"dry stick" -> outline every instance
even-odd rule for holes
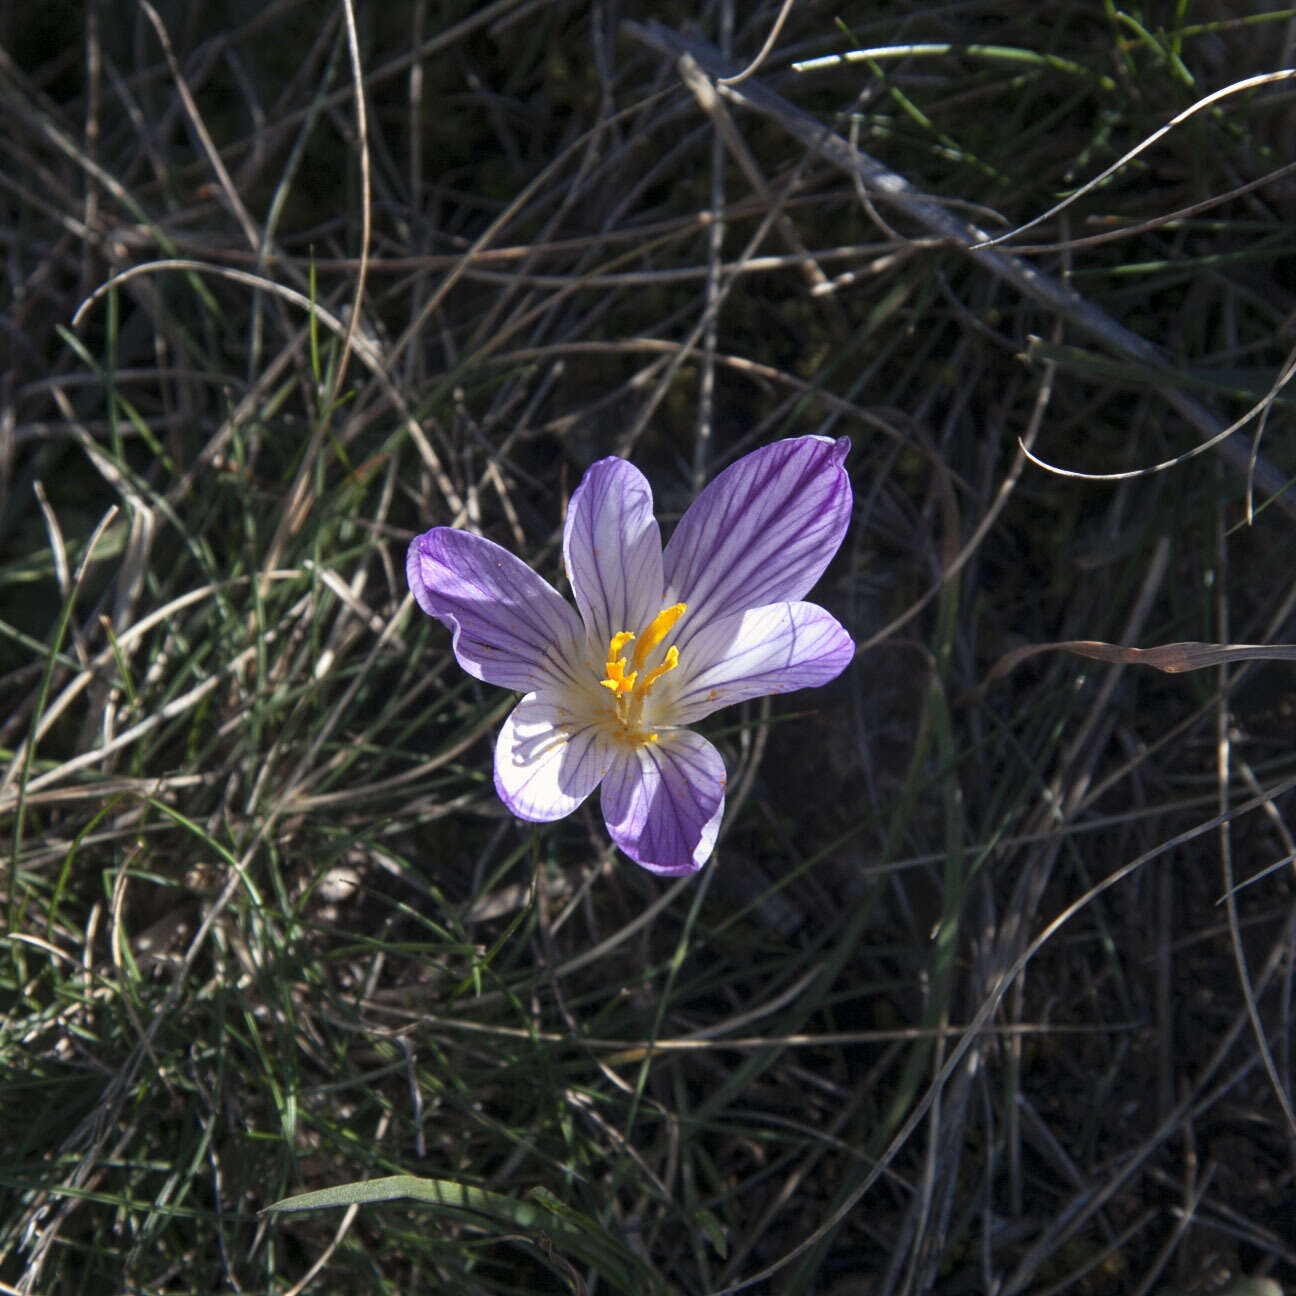
[[[458,739],[418,765],[380,782],[362,785],[351,784],[339,791],[307,795],[301,790],[306,786],[304,780],[295,782],[290,778],[284,781],[284,800],[291,814],[309,813],[324,806],[355,804],[375,795],[388,794],[398,787],[422,781],[431,773],[473,746],[484,734],[494,731],[514,704],[514,699],[509,697],[488,711]]]
[[[919,1040],[960,1040],[969,1028],[965,1023],[942,1026],[737,1036],[724,1035],[728,1022],[678,1037],[650,1039],[609,1038],[579,1035],[581,1046],[613,1052],[608,1062],[619,1065],[641,1061],[646,1052],[703,1053],[719,1049],[750,1052],[779,1048],[820,1048],[824,1046],[908,1042]],[[429,1015],[422,1006],[409,1007],[387,1001],[366,1000],[364,1006],[373,1012],[397,1017],[441,1030],[528,1041],[571,1043],[574,1035],[564,1031],[547,1032],[529,1028],[483,1023],[469,1019]],[[1097,1025],[1062,1025],[1049,1021],[986,1025],[983,1034],[995,1038],[1075,1036],[1095,1034],[1118,1029],[1133,1035],[1144,1029],[1144,1023],[1137,1021]],[[756,1010],[757,1017],[785,1006],[796,995],[789,990],[767,1008]],[[813,978],[808,975],[792,989],[799,993]],[[898,1174],[887,1172],[897,1183],[904,1182]],[[857,1156],[857,1147],[843,1148]]]
[[[1074,824],[1092,784],[1093,768],[1112,725],[1109,703],[1125,665],[1118,660],[1111,665],[1077,733],[1064,747],[1058,765],[1036,808],[1024,826],[1027,834],[1037,834],[1046,847],[1042,855],[1031,858],[1007,905],[1008,918],[990,950],[1001,963],[1014,959],[1025,939],[1023,916],[1035,914],[1062,847],[1063,832]],[[1165,579],[1170,545],[1163,536],[1154,549],[1138,598],[1123,631],[1126,638],[1137,638]],[[1013,1202],[1020,1207],[1021,1173],[1019,1110],[1014,1102],[1007,1113],[1007,1129]],[[1017,1090],[1022,1062],[1020,1042],[1014,1039],[1008,1048],[1007,1065],[1014,1094]],[[1020,1013],[1025,989],[1024,977],[1013,985],[1010,1012]],[[1094,738],[1101,725],[1101,738]]]
[[[1054,475],[1075,480],[1113,482],[1135,479],[1157,474],[1209,451],[1221,443],[1227,444],[1232,437],[1254,419],[1256,424],[1251,440],[1253,462],[1264,433],[1269,414],[1278,397],[1296,375],[1296,351],[1289,351],[1288,356],[1265,394],[1233,422],[1190,449],[1154,463],[1123,471],[1093,472],[1066,468],[1052,463],[1034,454],[1030,455],[1032,462]],[[1253,518],[1253,475],[1248,468],[1245,520],[1249,526]],[[1040,340],[1031,337],[1026,355],[1027,360],[1032,359]]]
[[[691,265],[648,270],[582,274],[539,274],[522,271],[512,275],[504,270],[468,269],[465,278],[493,284],[523,284],[531,287],[560,289],[575,286],[588,291],[686,283],[710,277],[708,265]],[[844,259],[857,260],[861,255],[891,251],[885,244],[862,245],[809,252],[801,242],[793,224],[788,231],[796,241],[797,251],[749,258],[742,266],[726,266],[726,273],[756,274],[790,267],[803,269],[814,296],[829,299],[833,284],[820,267],[819,262]],[[757,170],[748,176],[757,190],[762,210],[774,195],[763,175]],[[736,210],[731,204],[708,219],[725,223]],[[374,263],[387,270],[404,268],[405,258]],[[429,265],[451,259],[428,257]],[[778,233],[785,234],[780,220]],[[233,262],[234,256],[222,258]],[[741,145],[741,136],[734,137]]]
[[[1213,1162],[1208,1165],[1200,1183],[1185,1185],[1185,1205],[1179,1208],[1179,1217],[1170,1235],[1160,1249],[1142,1280],[1130,1296],[1147,1296],[1183,1239],[1189,1227],[1196,1222],[1198,1209],[1218,1169],[1218,1163]],[[1159,1213],[1159,1209],[1154,1208],[1149,1214]],[[1191,1128],[1190,1122],[1186,1122],[1186,1128]]]
[[[1141,649],[1092,641],[1067,641],[1049,644],[1028,645],[1005,654],[991,669],[980,684],[959,701],[960,705],[969,705],[980,699],[991,685],[1026,658],[1040,652],[1062,650],[1099,661],[1149,666],[1167,673],[1176,674],[1234,662],[1248,663],[1231,679],[1235,690],[1241,683],[1253,662],[1269,660],[1296,661],[1296,644],[1271,644],[1266,642],[1286,624],[1296,604],[1296,582],[1272,608],[1261,642],[1256,644],[1214,644],[1188,641]],[[1130,770],[1123,764],[1087,792],[1082,809],[1099,801],[1109,788],[1124,778]],[[1151,756],[1161,745],[1173,740],[1197,723],[1205,711],[1204,707],[1158,738],[1146,754]]]
[[[96,158],[101,134],[102,66],[98,0],[93,0],[86,8],[86,109],[83,136],[83,147],[86,157]],[[86,175],[81,217],[86,230],[98,229],[100,194],[97,186],[89,183]],[[82,245],[80,292],[83,297],[90,289],[94,271],[94,243],[87,238]]]
[[[152,24],[166,59],[171,75],[188,117],[211,167],[217,178],[224,198],[253,250],[258,250],[262,242],[260,232],[241,198],[207,129],[174,54],[167,30],[160,16],[149,0],[137,0]]]
[[[1076,916],[1107,891],[1152,862],[1218,827],[1221,818],[1217,815],[1177,835],[1119,867],[1059,913],[1005,971],[971,1021],[956,1042],[944,1066],[864,1180],[824,1222],[786,1254],[761,1271],[714,1294],[727,1296],[765,1280],[837,1229],[884,1172],[921,1123],[932,1103],[991,1021],[1009,988],[1029,963]],[[1178,1126],[1194,1105],[1190,1098],[1184,1100],[1116,1173],[1112,1181],[1099,1193],[1098,1204],[1108,1199],[1146,1159],[1154,1148]],[[1220,1067],[1248,1022],[1244,1012],[1234,1021],[1212,1053],[1199,1076],[1197,1088],[1201,1088]],[[1292,778],[1232,810],[1236,817],[1264,806],[1268,801],[1296,788],[1296,778]],[[1272,955],[1258,981],[1265,986],[1282,960]],[[1012,1296],[1029,1280],[1025,1278],[1019,1283],[1010,1283],[1005,1290]],[[1028,1272],[1029,1253],[1017,1272]]]
[[[351,1202],[334,1231],[333,1236],[300,1280],[285,1292],[283,1296],[298,1296],[308,1289],[318,1275],[328,1264],[350,1230],[359,1212],[360,1202]],[[384,1109],[372,1138],[371,1146],[378,1147],[386,1133],[390,1122],[390,1111]]]
[[[758,717],[752,727],[755,736],[750,749],[733,783],[734,789],[726,806],[722,831],[727,831],[736,820],[751,792],[756,774],[760,768],[769,732],[769,720],[771,709],[771,698],[767,696],[761,700]],[[758,901],[757,909],[764,908],[765,901]]]
[[[946,563],[938,580],[903,612],[869,638],[856,644],[857,655],[888,639],[913,618],[958,574],[976,552],[1016,489],[1053,394],[1056,365],[1047,361],[1026,431],[1019,440],[1017,453],[990,506],[975,528],[972,534],[952,559]]]
[[[337,400],[341,390],[363,302],[370,246],[372,217],[370,164],[365,103],[365,87],[352,0],[341,0],[346,24],[348,53],[350,57],[355,95],[355,106],[357,126],[357,145],[360,159],[362,219],[360,257],[356,280],[354,298],[330,396],[330,405]]]
[[[309,142],[315,131],[317,118],[309,114],[290,146],[284,141],[286,155],[275,179],[263,221],[263,240],[254,262],[255,272],[266,277],[274,254],[274,243]],[[334,76],[338,54],[335,38],[338,18],[331,18],[320,25],[319,33],[294,77],[307,85],[317,76],[320,87],[330,84]],[[292,361],[298,371],[300,384],[312,422],[317,415],[312,377],[300,333],[296,336],[285,320],[283,327]],[[258,133],[268,146],[250,155],[240,169],[239,184],[251,189],[270,161],[267,122],[277,118],[279,108],[272,106],[270,114],[257,119],[261,128]],[[262,366],[264,318],[259,295],[253,298],[250,332],[247,349],[249,375],[260,373]],[[285,269],[300,289],[308,289],[311,282],[298,257],[286,257]],[[329,45],[333,45],[321,71],[318,64]],[[279,105],[288,102],[290,87],[281,94]],[[354,269],[358,263],[352,259],[347,269]],[[317,265],[312,249],[309,263]]]
[[[285,285],[241,271],[234,271],[213,263],[172,258],[131,267],[111,277],[79,306],[72,320],[73,329],[77,327],[88,309],[110,289],[143,274],[150,274],[160,270],[186,270],[223,277],[275,294],[314,313],[314,318],[339,335],[345,333],[345,325],[320,305]],[[436,478],[441,489],[457,502],[458,497],[433,448],[386,371],[391,367],[388,354],[359,334],[354,338],[352,349],[367,365],[404,422],[405,427],[426,465]],[[235,422],[231,417],[203,451],[200,460],[208,461]],[[245,411],[255,407],[255,397],[267,389],[267,384],[261,380],[239,407]],[[195,474],[192,468],[175,490],[191,487]],[[275,364],[286,363],[296,339]]]
[[[285,503],[265,560],[267,568],[277,567],[279,556],[290,538],[303,525],[316,497],[310,483],[316,468],[316,457],[328,433],[333,407],[339,398],[349,359],[355,344],[365,285],[371,230],[370,162],[365,105],[365,85],[351,0],[342,0],[354,90],[362,195],[360,260],[357,272],[353,302],[345,327],[341,348],[328,399],[302,459],[297,475]]]
[[[711,81],[693,60],[681,59],[679,70],[682,78],[710,117],[715,128],[752,187],[762,208],[776,199],[774,193]],[[766,264],[777,262],[799,265],[831,331],[839,338],[846,336],[850,330],[838,299],[831,291],[831,282],[820,266],[821,252],[812,254],[806,247],[786,210],[776,221],[776,230],[792,253],[790,258],[767,257],[751,260]],[[713,221],[723,223],[724,209],[713,207]],[[750,261],[747,266],[734,266],[737,271],[752,268]],[[790,204],[784,199],[784,210]]]
[[[1027,297],[1124,355],[1165,374],[1165,384],[1158,388],[1165,401],[1205,438],[1217,437],[1225,428],[1209,410],[1174,385],[1178,376],[1157,347],[1123,326],[1070,288],[1008,253],[987,246],[992,238],[979,228],[961,220],[940,203],[922,194],[901,176],[854,147],[840,135],[756,80],[727,85],[724,80],[739,71],[706,41],[680,34],[657,22],[639,24],[626,19],[622,28],[640,42],[675,58],[688,54],[717,82],[718,93],[775,121],[812,151],[850,175],[857,175],[871,196],[886,201]],[[1256,455],[1253,479],[1291,517],[1296,519],[1296,494],[1282,493],[1287,479],[1267,458]],[[1252,463],[1252,448],[1236,435],[1222,442],[1221,450],[1231,469],[1245,476]]]
[[[111,644],[90,661],[45,710],[34,733],[24,738],[0,778],[0,813],[6,812],[13,803],[12,785],[27,758],[28,747],[37,745],[70,703],[99,677],[100,672],[113,661],[113,648]],[[95,759],[118,749],[199,700],[206,694],[192,691],[171,701],[162,710],[125,733],[38,776],[30,782],[32,791],[57,782],[63,776],[94,764]],[[183,608],[221,590],[247,584],[251,577],[243,577],[188,592],[118,634],[116,646],[119,652],[128,653],[137,640],[156,624],[163,623]],[[300,572],[290,570],[270,573],[276,579],[300,579]],[[84,555],[72,588],[76,589],[87,563]],[[218,673],[223,678],[234,666],[231,662]],[[210,678],[196,687],[202,690],[214,685]],[[246,649],[237,660],[242,661],[248,656]]]
[[[623,244],[641,252],[645,240],[663,238],[681,240],[708,229],[713,218],[708,209],[636,225],[628,229],[607,229],[598,233],[482,248],[465,275],[495,282],[513,282],[512,278],[476,267],[533,260],[540,255],[556,257]],[[302,258],[272,249],[265,257],[230,246],[221,246],[197,231],[170,237],[176,255],[195,252],[217,263],[265,268],[271,265],[296,265]],[[449,270],[461,264],[464,252],[370,256],[371,271],[395,272]],[[674,281],[680,277],[699,278],[706,276],[705,265],[688,268],[661,269],[606,278],[607,286]],[[859,259],[898,251],[894,240],[818,249],[814,255],[819,260]],[[728,202],[723,211],[727,222],[764,212],[768,200],[756,195]],[[152,250],[156,243],[150,235],[132,227],[120,227],[111,234],[121,248]],[[360,264],[356,256],[315,256],[314,261],[317,271],[342,272],[354,269]],[[558,288],[576,281],[573,275],[520,274],[518,282]],[[750,259],[746,266],[756,272],[798,264],[803,257],[772,256]],[[786,208],[823,206],[824,196],[810,193],[785,200]],[[1158,218],[1150,227],[1193,214],[1198,208],[1185,208]],[[81,222],[65,219],[68,230],[80,238],[89,236]],[[580,275],[579,283],[601,287],[606,280],[598,275]],[[1039,250],[1060,250],[1081,245],[1078,239]],[[936,240],[917,243],[904,240],[903,249],[936,245]],[[1280,170],[1251,185],[1251,189],[1285,172]],[[1217,197],[1219,203],[1244,191],[1235,190]],[[45,213],[53,218],[59,214],[47,208]],[[1128,232],[1136,233],[1140,227],[1129,227]],[[1287,170],[1296,170],[1296,161]]]
[[[436,315],[451,290],[458,282],[475,259],[486,251],[495,238],[525,207],[532,197],[553,183],[576,150],[587,147],[611,127],[639,109],[637,104],[633,109],[623,110],[610,119],[602,120],[574,141],[556,158],[535,175],[482,232],[455,262],[446,276],[436,287],[418,314],[393,343],[388,353],[388,363],[393,366],[400,361],[406,351],[420,334],[425,323]],[[370,395],[367,388],[358,396],[357,407],[362,408]],[[452,505],[456,514],[463,514],[463,504],[458,501]]]
[[[680,367],[695,351],[700,340],[727,298],[736,281],[736,275],[729,273],[713,299],[709,300],[702,316],[666,367],[665,373],[648,400],[640,410],[629,430],[619,438],[615,453],[625,456],[629,454],[634,444],[655,413]],[[737,265],[741,266],[762,244],[782,213],[784,203],[799,180],[804,161],[788,179],[763,215],[760,224],[737,257]],[[686,55],[680,59],[683,66],[687,60]]]
[[[1219,847],[1227,921],[1238,978],[1255,1042],[1271,1087],[1285,1118],[1287,1139],[1296,1138],[1296,1116],[1290,1095],[1276,1065],[1261,1020],[1243,942],[1237,904],[1230,823],[1226,821],[1219,828]],[[1221,663],[1219,669],[1216,758],[1219,809],[1222,815],[1229,810],[1232,760],[1229,664]],[[1225,520],[1216,513],[1217,568],[1224,575],[1217,585],[1216,610],[1218,628],[1223,639],[1228,640],[1230,633]]]
[[[737,85],[755,73],[772,50],[793,6],[794,0],[784,0],[782,7],[761,49],[753,60],[747,67],[737,74],[723,79],[723,83],[729,85]]]
[[[408,106],[409,162],[408,191],[418,203],[424,191],[423,137],[424,89],[423,63],[419,60],[410,67],[408,82]],[[410,302],[408,313],[411,317],[416,314],[420,303],[427,295],[426,281],[431,267],[419,266],[409,282]],[[416,48],[420,43],[426,19],[427,0],[415,0],[411,17],[411,44]],[[407,389],[417,386],[424,372],[417,352],[412,351],[407,354],[402,380]],[[423,228],[423,221],[411,222],[411,243],[416,239],[425,248],[431,242],[426,233],[415,234]]]
[[[527,268],[541,260],[543,245],[561,229],[568,215],[580,208],[589,179],[598,173],[605,125],[609,127],[620,116],[609,111],[601,116],[577,144],[561,151],[553,166],[569,156],[578,156],[574,175],[561,186],[557,197],[538,190],[541,207],[552,209],[521,265],[519,274],[508,281],[505,290],[497,295],[458,351],[458,355],[476,355],[488,340],[493,340],[502,328],[506,331],[517,328],[516,316],[508,318],[507,313],[517,297]],[[557,311],[558,297],[535,306],[523,301],[517,308],[525,319],[540,319],[540,332]],[[520,216],[526,207],[519,207]],[[462,264],[456,269],[467,269]]]
[[[177,1003],[197,959],[217,921],[243,881],[249,863],[278,820],[281,808],[273,806],[241,858],[232,861],[230,876],[201,923],[164,998],[128,1058],[106,1082],[92,1112],[79,1123],[61,1146],[61,1155],[68,1156],[79,1146],[84,1148],[64,1182],[76,1188],[85,1186],[102,1157],[111,1133],[126,1104],[139,1069],[152,1050],[152,1042]],[[64,1201],[54,1219],[44,1225],[33,1248],[22,1290],[30,1293],[61,1228],[71,1214],[88,1199],[83,1196],[70,1196]],[[19,1222],[22,1232],[30,1231],[45,1209],[44,1200],[51,1192],[47,1189],[36,1195]],[[132,1123],[109,1156],[118,1157],[129,1144],[136,1126]]]
[[[16,781],[18,785],[14,798],[20,830],[23,801],[32,783],[30,775],[34,752],[47,726],[45,718],[49,708],[47,689],[52,688],[57,655],[41,669],[46,681],[38,687],[32,707],[30,730],[0,775],[0,794],[6,793]],[[118,505],[110,505],[93,530],[75,572],[61,597],[64,608],[77,597],[94,558],[94,551],[119,513]],[[16,863],[20,841],[18,836],[13,847],[13,859]],[[34,714],[37,706],[43,707],[40,715]],[[50,645],[51,653],[56,647],[52,639]],[[52,513],[47,513],[47,521],[52,519]],[[70,611],[67,619],[71,626]]]
[[[1000,1296],[1017,1296],[1032,1286],[1041,1267],[1055,1259],[1063,1247],[1085,1221],[1104,1206],[1144,1166],[1154,1151],[1176,1131],[1207,1111],[1254,1068],[1255,1059],[1245,1060],[1211,1090],[1202,1093],[1222,1066],[1248,1023],[1246,1012],[1239,1012],[1178,1105],[1160,1122],[1144,1142],[1130,1151],[1128,1160],[1115,1167],[1111,1178],[1084,1203],[1071,1202],[1061,1211],[1061,1227],[1045,1233],[1033,1243],[1011,1277],[999,1285]],[[1263,991],[1285,960],[1286,949],[1281,945],[1274,948],[1260,973],[1259,984]],[[1125,876],[1134,866],[1147,860],[1145,855],[1117,873],[1115,880]],[[1256,807],[1258,799],[1238,808],[1247,811]],[[1063,1290],[1060,1284],[1046,1289],[1050,1293]],[[1104,889],[1112,879],[1097,884]],[[1277,1238],[1265,1242],[1281,1245]],[[1284,1260],[1290,1253],[1282,1251]],[[1283,790],[1292,790],[1289,783]]]
[[[681,59],[680,73],[712,121],[710,210],[713,222],[707,242],[707,271],[703,309],[706,321],[702,342],[702,357],[691,484],[693,496],[699,494],[706,481],[713,443],[715,386],[724,243],[726,227],[723,217],[726,147],[726,126],[735,135],[729,116],[707,78],[691,59]],[[721,24],[726,50],[732,33],[732,2],[722,5]]]
[[[433,292],[416,317],[385,353],[386,369],[393,369],[420,333],[427,320],[436,314],[450,290],[464,275],[469,266],[526,205],[535,194],[542,191],[560,172],[577,150],[591,147],[609,128],[638,112],[641,106],[634,105],[597,124],[575,141],[533,178],[462,255]],[[374,386],[378,385],[406,417],[407,430],[415,437],[425,458],[433,453],[430,443],[414,421],[385,371],[374,372],[370,382],[357,398],[351,423],[355,426]],[[468,515],[465,505],[437,463],[433,469],[438,485],[453,514],[451,525],[460,526]],[[498,345],[502,337],[498,336],[485,345],[485,352]],[[643,252],[640,248],[627,251],[627,259]],[[554,303],[548,302],[538,310],[549,311]],[[520,326],[516,320],[510,324],[510,330]]]
[[[906,1246],[913,1240],[907,1285],[921,1289],[929,1285],[931,1274],[916,1274],[916,1267],[925,1263],[929,1268],[937,1261],[933,1248],[925,1246],[925,1227],[937,1190],[935,1182],[936,1166],[950,1164],[943,1155],[960,1135],[979,1068],[971,1057],[968,1065],[953,1075],[946,1111],[954,1116],[944,1123],[945,1149],[938,1145],[940,1129],[934,1122],[924,1166],[922,1197],[916,1203],[920,1216],[907,1212],[904,1226]],[[1050,364],[1045,370],[1036,397],[1030,420],[1012,465],[987,513],[958,554],[944,559],[941,581],[917,604],[919,608],[964,565],[989,530],[1015,488],[1024,467],[1028,450],[1040,430],[1052,398],[1056,367]],[[940,1216],[942,1228],[947,1228],[953,1185],[941,1184]],[[1010,1074],[1016,1076],[1015,1065],[1020,1056],[1021,1036],[1013,1036],[1009,1042]],[[887,1275],[889,1290],[899,1275],[902,1252],[897,1245]],[[1009,1109],[1007,1134],[1016,1136],[1017,1107],[1014,1102]],[[1022,981],[1014,987],[1013,1014],[1019,1015]],[[958,527],[945,527],[946,545],[957,542]],[[985,949],[986,959],[997,953],[1002,961],[1003,949]],[[940,1096],[933,1104],[934,1118],[943,1100]],[[1010,1136],[1009,1147],[1016,1149],[1015,1138]],[[939,1073],[941,1058],[937,1056],[935,1070]],[[985,976],[993,971],[993,964],[985,969]],[[1060,321],[1055,321],[1055,332],[1060,331]]]
[[[1189,119],[1227,97],[1245,91],[1296,78],[1296,69],[1284,68],[1277,71],[1255,75],[1232,83],[1198,99],[1145,138],[1102,171],[1047,210],[1020,226],[988,241],[993,245],[997,245],[1047,221],[1083,196],[1096,189],[1162,138]]]
[[[1013,250],[1019,255],[1054,253],[1100,246],[1163,228],[1174,223],[1183,222],[1210,209],[1230,203],[1296,171],[1296,160],[1273,169],[1251,180],[1183,207],[1131,224],[1124,224],[1100,233],[1036,244],[1013,244]],[[1014,236],[1020,231],[1012,231],[1008,237]]]
[[[372,70],[367,79],[371,87],[379,85],[404,72],[414,65],[458,44],[467,36],[520,6],[525,0],[495,0],[490,4],[477,8],[470,16]],[[282,133],[300,124],[313,112],[340,106],[354,93],[349,85],[327,93],[306,107],[286,111],[267,122],[254,138],[244,140],[226,149],[227,155],[244,155],[257,144],[275,144]],[[16,65],[4,49],[0,47],[0,73],[16,74]],[[112,190],[121,188],[111,177],[106,177],[96,168],[88,168]],[[67,151],[68,139],[51,137],[57,145]],[[84,154],[77,154],[76,159],[84,165]],[[39,128],[48,133],[48,127],[42,123]]]

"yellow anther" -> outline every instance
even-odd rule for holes
[[[642,694],[646,696],[659,678],[678,665],[679,655],[677,647],[672,645],[668,650],[663,662],[653,670],[648,673],[639,689]]]
[[[614,661],[610,660],[605,664],[609,676],[601,681],[603,686],[608,688],[618,695],[633,692],[639,672],[624,673],[626,665],[624,657]]]
[[[659,612],[641,634],[636,645],[632,665],[636,671],[642,668],[650,654],[666,637],[675,624],[686,610],[686,604],[678,603]]]
[[[615,716],[621,727],[619,732],[624,739],[635,744],[644,744],[658,741],[658,733],[641,731],[640,727],[645,701],[654,684],[665,674],[679,664],[679,652],[675,645],[669,647],[659,665],[644,673],[646,662],[686,610],[686,604],[679,603],[663,609],[638,636],[628,631],[620,631],[611,638],[605,664],[606,676],[600,682],[615,695]],[[624,651],[633,640],[636,646],[630,662],[625,661]]]
[[[607,676],[600,682],[619,696],[634,689],[638,674],[637,669],[627,674],[627,666],[623,653],[625,646],[637,637],[631,632],[624,631],[615,634],[610,642],[608,655],[605,665]]]

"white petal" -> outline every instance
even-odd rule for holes
[[[561,819],[576,809],[603,779],[611,761],[610,745],[594,726],[577,722],[571,711],[551,699],[530,695],[522,699],[507,719],[497,739],[494,766],[495,784],[498,794],[514,815],[529,821],[546,822]]]
[[[574,610],[554,589],[521,560],[493,542],[467,532],[439,526],[414,539],[407,553],[407,580],[422,610],[443,622],[453,633],[453,649],[462,668],[481,680],[527,693],[556,681],[573,678],[576,662],[582,662],[584,630]]]
[[[602,791],[602,809],[609,832],[617,846],[640,865],[661,875],[678,875],[696,872],[707,861],[714,847],[724,809],[725,771],[722,757],[710,742],[689,730],[662,731],[658,741],[634,746],[618,745]]]
[[[839,675],[854,657],[855,645],[849,634],[825,609],[809,603],[781,603],[753,609],[711,622],[694,636],[677,670],[664,676],[655,687],[653,700],[657,708],[654,715],[677,725],[691,724],[723,706],[762,696],[822,685]]]
[[[659,527],[653,516],[652,492],[642,473],[627,461],[613,457],[596,462],[588,469],[570,501],[564,534],[564,559],[575,598],[595,649],[605,649],[613,635],[626,630],[637,635],[663,607],[662,551]]]
[[[684,602],[689,609],[674,639],[683,657],[693,637],[712,621],[754,607],[803,599],[828,565],[845,534],[852,508],[851,482],[842,465],[850,446],[849,440],[807,436],[779,441],[746,455],[719,474],[696,499],[673,532],[664,554],[665,602]]]

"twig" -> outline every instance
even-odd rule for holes
[[[858,149],[814,117],[755,80],[725,81],[739,71],[705,40],[683,35],[653,20],[643,25],[626,19],[623,28],[634,39],[676,59],[687,53],[716,83],[719,94],[772,119],[813,152],[849,174],[858,176],[868,194],[891,205],[925,228],[965,252],[970,259],[1039,304],[1120,353],[1165,374],[1165,383],[1158,388],[1166,402],[1205,438],[1217,437],[1225,427],[1210,411],[1177,387],[1178,376],[1158,347],[1123,326],[1070,288],[1009,253],[990,247],[991,235],[957,217],[946,207],[918,191],[906,179]],[[1267,458],[1255,455],[1252,479],[1289,516],[1296,519],[1296,495],[1285,492],[1286,478]],[[1230,468],[1245,478],[1252,465],[1252,447],[1237,434],[1221,442],[1221,452]]]

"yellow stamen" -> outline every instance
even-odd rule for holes
[[[647,674],[641,687],[642,694],[647,695],[657,680],[678,665],[679,655],[677,647],[672,645],[668,650],[662,663]]]
[[[642,668],[650,654],[666,637],[675,624],[686,610],[686,604],[678,603],[659,612],[639,638],[634,652],[632,666],[636,671]],[[613,641],[614,645],[621,636],[617,635]]]
[[[610,643],[608,655],[605,665],[607,676],[600,682],[619,696],[634,690],[638,674],[637,669],[627,674],[625,657],[622,655],[625,648],[636,636],[630,632],[623,631],[614,635]]]
[[[645,701],[657,681],[664,675],[677,667],[679,660],[678,648],[671,644],[659,665],[645,673],[646,663],[687,609],[685,604],[678,603],[660,611],[639,635],[626,631],[617,632],[611,639],[605,664],[606,676],[600,682],[615,695],[615,715],[630,741],[641,744],[658,741],[658,733],[639,729]],[[623,653],[632,640],[636,645],[629,664]]]
[[[609,660],[604,664],[609,675],[601,681],[602,685],[608,688],[618,695],[633,691],[637,678],[638,672],[632,672],[626,676],[625,669],[626,665],[624,657],[617,660]]]

